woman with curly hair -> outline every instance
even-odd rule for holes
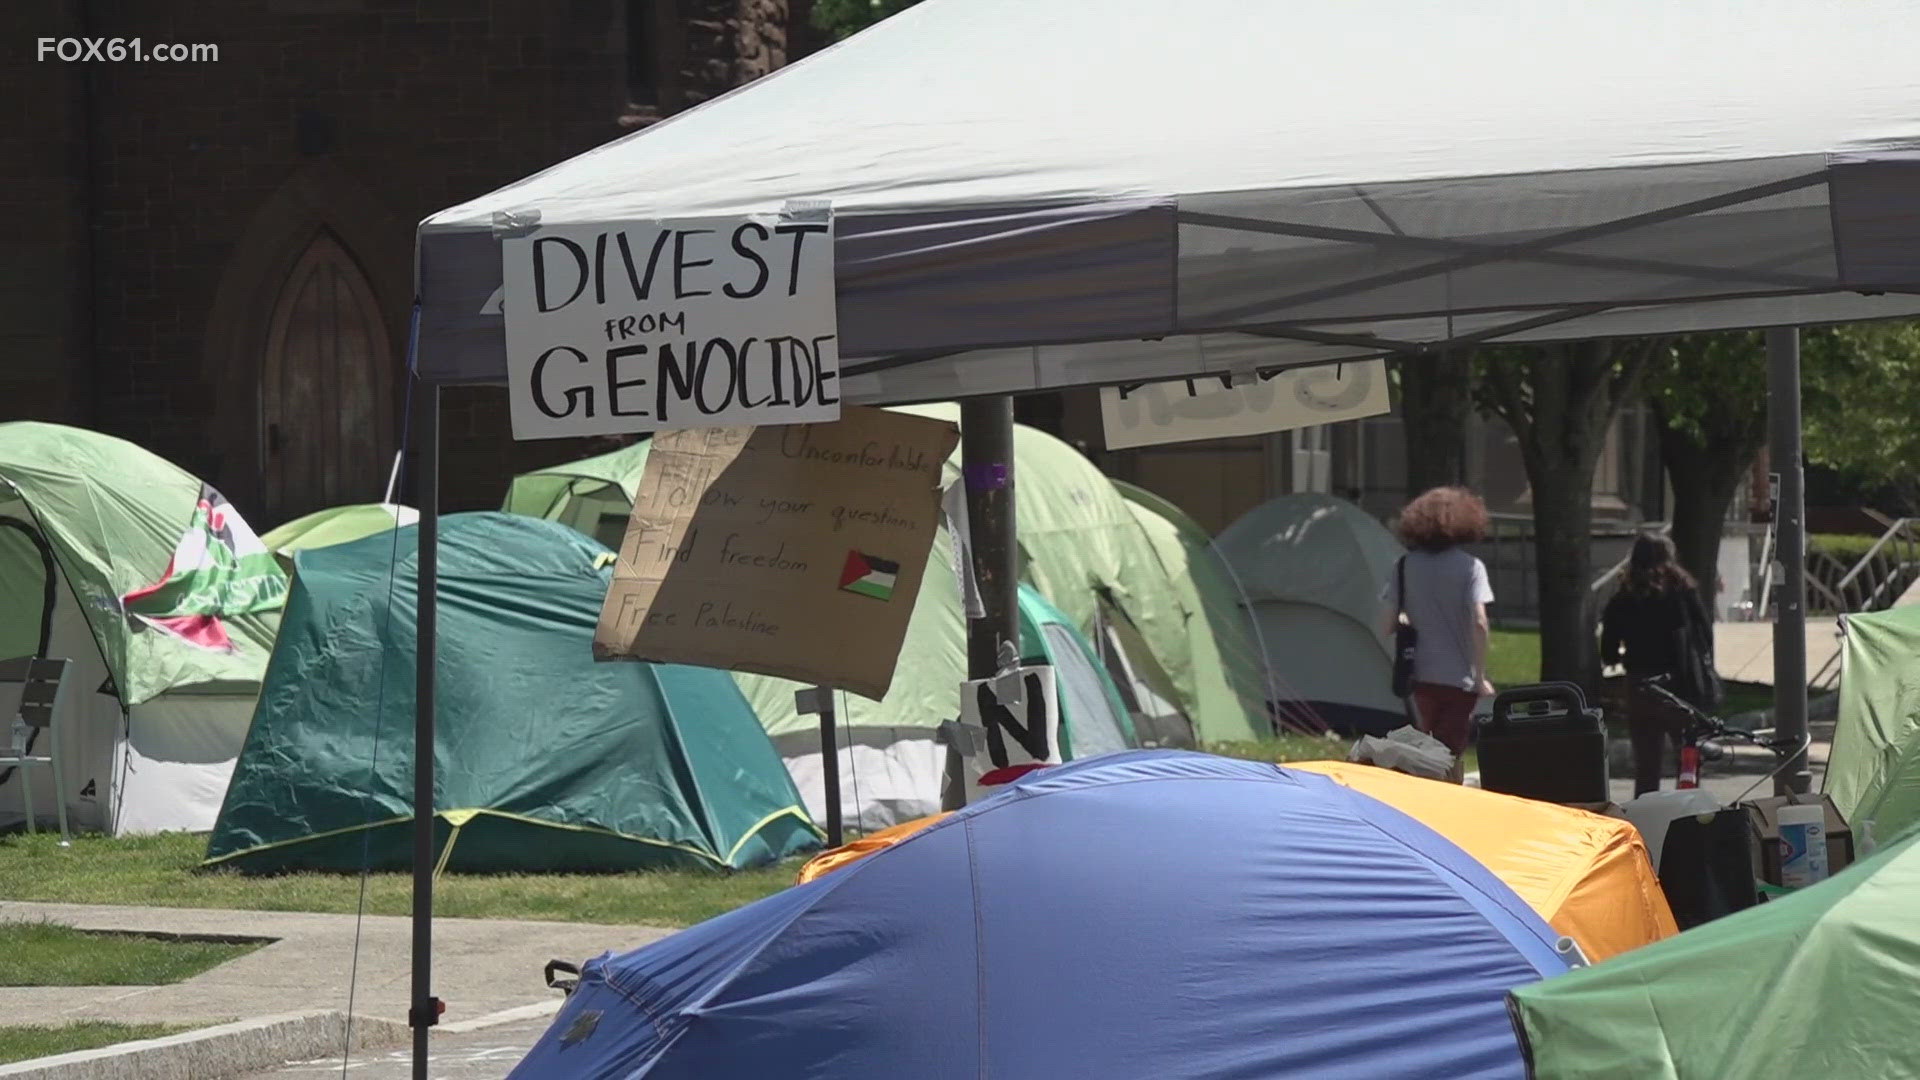
[[[1386,587],[1387,635],[1391,639],[1403,616],[1416,633],[1411,700],[1419,726],[1448,747],[1458,757],[1467,748],[1473,710],[1479,698],[1495,692],[1487,677],[1489,622],[1486,607],[1494,598],[1485,564],[1462,547],[1485,538],[1489,520],[1483,501],[1465,488],[1443,487],[1428,491],[1409,503],[1401,513],[1396,531],[1407,549]]]

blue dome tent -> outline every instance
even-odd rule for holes
[[[1523,1077],[1523,1063],[1503,1004],[1507,991],[1566,969],[1552,947],[1558,936],[1481,865],[1410,817],[1322,777],[1263,764],[1177,751],[1141,751],[1093,758],[1040,772],[843,872],[791,889],[629,954],[593,959],[552,1027],[512,1075],[516,1078],[834,1077],[838,1080],[1051,1077]]]

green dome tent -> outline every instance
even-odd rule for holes
[[[622,541],[643,471],[650,443],[643,440],[612,452],[519,475],[512,481],[502,509],[508,512],[555,521],[569,526],[617,551]]]
[[[493,872],[629,870],[662,866],[744,867],[765,863],[816,845],[819,837],[782,765],[733,681],[724,672],[673,665],[595,662],[590,645],[611,573],[612,552],[569,528],[494,511],[450,515],[441,530],[436,769],[439,865],[456,871]],[[410,860],[417,528],[299,553],[291,598],[254,721],[207,850],[207,861],[252,871],[402,869]]]
[[[1823,785],[1843,815],[1858,828],[1871,821],[1874,836],[1891,836],[1920,821],[1920,606],[1909,606],[1847,616],[1845,622],[1838,720]]]
[[[413,508],[391,503],[345,505],[319,510],[273,529],[262,537],[262,541],[287,569],[292,568],[294,552],[349,542],[416,523],[419,515]]]
[[[59,768],[72,824],[114,835],[169,830],[204,830],[212,824],[243,740],[286,594],[286,576],[233,508],[197,478],[134,444],[82,429],[42,423],[0,423],[0,658],[42,655],[71,661],[59,712]],[[22,820],[18,769],[0,769],[0,824]],[[54,789],[41,766],[34,766],[35,818],[54,817]],[[12,698],[0,704],[10,717]]]
[[[1114,480],[1113,485],[1128,501],[1130,509],[1153,545],[1181,603],[1192,652],[1195,684],[1190,738],[1201,744],[1257,739],[1272,732],[1265,706],[1265,660],[1255,643],[1243,595],[1207,533],[1173,503],[1133,485]],[[1163,745],[1179,745],[1178,739],[1163,741]]]
[[[1913,1018],[1920,1013],[1920,919],[1914,918],[1920,890],[1920,831],[1910,831],[1871,857],[1816,885],[1614,958],[1512,992],[1512,1012],[1533,1077],[1543,1080],[1607,1080],[1644,1077],[1668,1080],[1788,1080],[1920,1077],[1920,1040],[1913,1032]]]
[[[1016,519],[1025,579],[1092,637],[1116,682],[1129,688],[1142,687],[1152,693],[1129,693],[1143,713],[1143,726],[1156,730],[1191,728],[1197,694],[1195,664],[1179,591],[1126,500],[1092,462],[1064,441],[1027,425],[1017,425],[1014,433]],[[900,411],[958,422],[958,405],[903,406]],[[946,465],[949,482],[960,478],[960,456],[958,450]]]
[[[1406,723],[1401,702],[1391,693],[1391,657],[1379,630],[1383,590],[1403,549],[1386,528],[1354,503],[1321,494],[1290,494],[1273,499],[1246,513],[1220,534],[1217,547],[1247,593],[1257,631],[1276,685],[1270,704],[1281,712],[1303,705],[1338,731],[1380,734]]]

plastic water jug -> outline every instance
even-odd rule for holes
[[[1819,804],[1782,806],[1779,812],[1779,831],[1782,850],[1781,877],[1782,885],[1788,888],[1802,888],[1828,878],[1827,841],[1824,808]]]

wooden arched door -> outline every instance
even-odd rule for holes
[[[369,282],[352,257],[332,235],[323,231],[312,241],[282,285],[272,315],[260,385],[264,501],[271,523],[282,522],[324,507],[381,500],[393,457],[393,354],[386,327]]]

